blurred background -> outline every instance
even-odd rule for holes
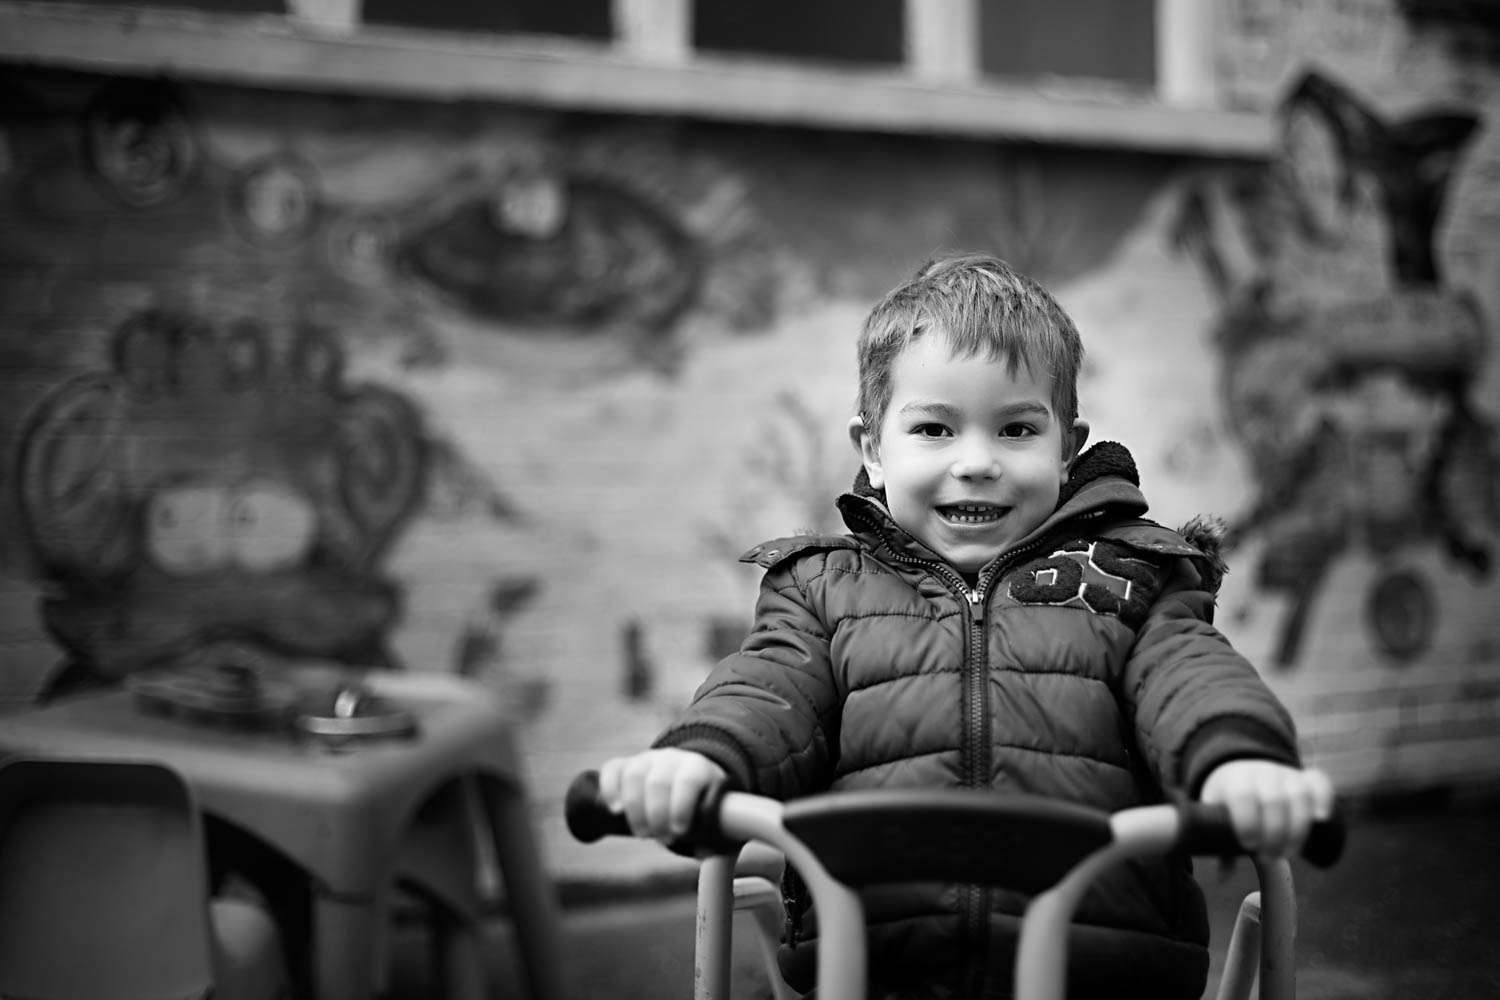
[[[839,528],[832,502],[858,469],[843,428],[852,409],[855,334],[873,300],[939,250],[991,250],[1050,286],[1081,327],[1089,353],[1080,398],[1095,437],[1131,448],[1158,521],[1222,516],[1235,538],[1218,620],[1298,717],[1306,754],[1352,795],[1390,798],[1500,784],[1500,436],[1500,132],[1500,3],[1474,0],[198,0],[0,3],[0,710],[22,710],[53,691],[246,646],[273,662],[460,673],[497,689],[513,708],[549,865],[562,886],[649,885],[681,864],[646,844],[582,849],[561,832],[561,795],[574,772],[646,744],[746,629],[759,575],[736,556],[779,534]]]

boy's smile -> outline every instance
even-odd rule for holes
[[[896,523],[963,573],[973,573],[1027,535],[1053,512],[1070,464],[1087,435],[1087,425],[1079,420],[1069,427],[1054,413],[1051,376],[1036,377],[1022,364],[1013,373],[1005,360],[954,357],[942,332],[932,332],[910,344],[892,365],[892,396],[880,428],[878,444],[856,417],[849,429],[873,485],[885,490],[888,508]]]
[[[988,504],[964,504],[939,507],[939,514],[954,524],[970,524],[979,525],[991,523],[1004,516],[1007,509]]]

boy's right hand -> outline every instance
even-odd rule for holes
[[[715,783],[727,780],[724,770],[708,758],[695,752],[673,748],[647,750],[629,757],[607,760],[600,769],[599,784],[601,798],[613,812],[624,815],[635,835],[670,842],[684,836],[691,824],[695,810],[705,791]]]

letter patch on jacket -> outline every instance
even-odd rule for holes
[[[1134,629],[1143,621],[1160,586],[1153,563],[1132,554],[1129,549],[1106,541],[1079,540],[1067,544],[1048,555],[1023,565],[1009,577],[1010,596],[1019,603],[1074,607],[1117,617]]]

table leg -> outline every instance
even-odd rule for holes
[[[315,1000],[370,1000],[375,995],[376,983],[377,943],[380,939],[379,922],[387,917],[378,900],[347,900],[318,895],[314,900],[312,956]]]
[[[562,943],[562,926],[552,884],[543,866],[525,796],[516,787],[502,780],[485,781],[494,830],[494,843],[514,924],[519,956],[530,1000],[566,1000]]]

